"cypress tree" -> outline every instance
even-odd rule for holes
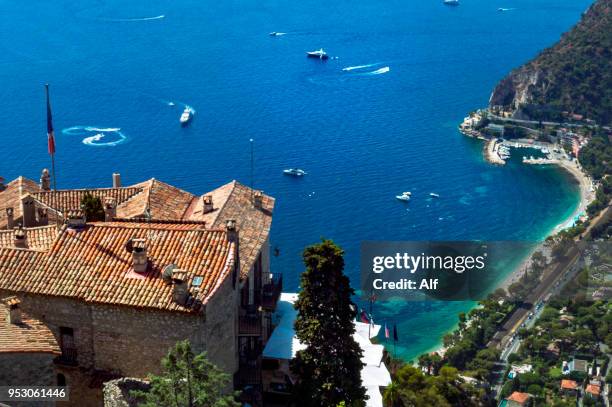
[[[351,299],[355,292],[350,286],[349,280],[343,272],[344,266],[343,251],[329,239],[304,249],[303,258],[306,268],[300,279],[302,290],[295,305],[298,314],[295,324],[296,336],[306,348],[298,352],[291,364],[292,372],[299,378],[293,392],[299,406],[335,406],[343,404],[347,406],[365,406],[365,389],[361,384],[362,350],[354,340],[356,308]]]

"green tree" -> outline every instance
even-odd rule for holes
[[[81,206],[85,214],[87,221],[95,222],[96,221],[103,221],[105,218],[105,214],[103,205],[100,198],[96,197],[89,193],[86,193],[81,200]]]
[[[361,382],[362,350],[353,338],[356,309],[351,299],[355,292],[350,286],[349,280],[343,272],[344,266],[343,251],[330,240],[324,240],[320,243],[306,248],[303,254],[303,259],[306,269],[301,278],[301,290],[295,305],[298,314],[295,324],[296,336],[306,348],[298,352],[291,364],[291,371],[299,378],[294,388],[294,395],[300,406],[335,406],[343,401],[349,406],[365,406],[366,394]]]
[[[153,375],[149,376],[151,388],[148,392],[138,391],[132,391],[132,395],[145,401],[138,405],[144,407],[239,407],[241,403],[235,402],[235,394],[226,394],[226,390],[229,382],[229,375],[224,373],[207,359],[205,353],[195,355],[192,350],[189,341],[181,341],[176,344],[162,360],[162,372],[161,376]]]

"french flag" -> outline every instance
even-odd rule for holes
[[[385,335],[385,339],[389,339],[390,337],[390,332],[386,322],[385,323],[384,333]]]
[[[46,93],[47,115],[47,124],[48,146],[48,151],[50,155],[54,155],[56,150],[55,145],[54,131],[52,121],[52,117],[50,101],[49,96],[49,85],[47,84],[45,85]]]

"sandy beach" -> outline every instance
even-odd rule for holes
[[[592,202],[595,197],[595,193],[591,178],[586,175],[579,166],[576,161],[570,161],[566,159],[553,159],[544,161],[541,165],[557,165],[569,172],[578,182],[580,193],[580,200],[579,204],[569,217],[555,227],[547,236],[552,236],[562,230],[572,226],[576,217],[586,211],[587,206]],[[548,257],[548,250],[544,245],[545,241],[536,246],[526,259],[510,274],[506,278],[498,287],[507,289],[509,285],[519,280],[526,270],[528,270],[531,264],[531,257],[534,252],[541,251]]]

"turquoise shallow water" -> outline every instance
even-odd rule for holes
[[[0,25],[0,139],[0,174],[8,179],[21,174],[37,179],[41,168],[48,166],[42,84],[50,81],[57,133],[59,187],[110,185],[112,172],[121,171],[126,184],[154,177],[200,194],[234,178],[249,184],[249,138],[255,139],[255,185],[277,198],[271,242],[280,249],[280,256],[273,259],[273,269],[284,273],[286,290],[297,290],[302,248],[324,236],[335,239],[347,252],[347,272],[357,287],[360,240],[482,239],[497,240],[538,240],[572,212],[578,203],[577,188],[568,175],[553,168],[524,167],[516,162],[499,169],[483,163],[480,143],[460,136],[455,127],[468,111],[486,104],[491,88],[504,74],[552,43],[577,20],[589,3],[585,0],[463,0],[461,6],[449,9],[437,1],[308,0],[297,2],[283,0],[206,2],[198,1],[78,1],[1,2]],[[399,355],[409,358],[431,347],[456,321],[456,312],[469,308],[471,303],[375,304],[375,319],[398,323],[400,335]],[[184,103],[197,110],[192,125],[182,130],[177,122]],[[324,63],[306,59],[303,52],[324,47],[335,58]],[[294,166],[304,167],[310,174],[301,180],[282,176],[281,169]],[[413,199],[407,206],[393,197],[405,189],[413,192]],[[270,30],[288,33],[281,37],[269,37]],[[429,200],[431,191],[441,194],[441,199]],[[507,12],[497,12],[498,7],[515,8]],[[372,65],[360,69],[342,70],[359,65]]]

